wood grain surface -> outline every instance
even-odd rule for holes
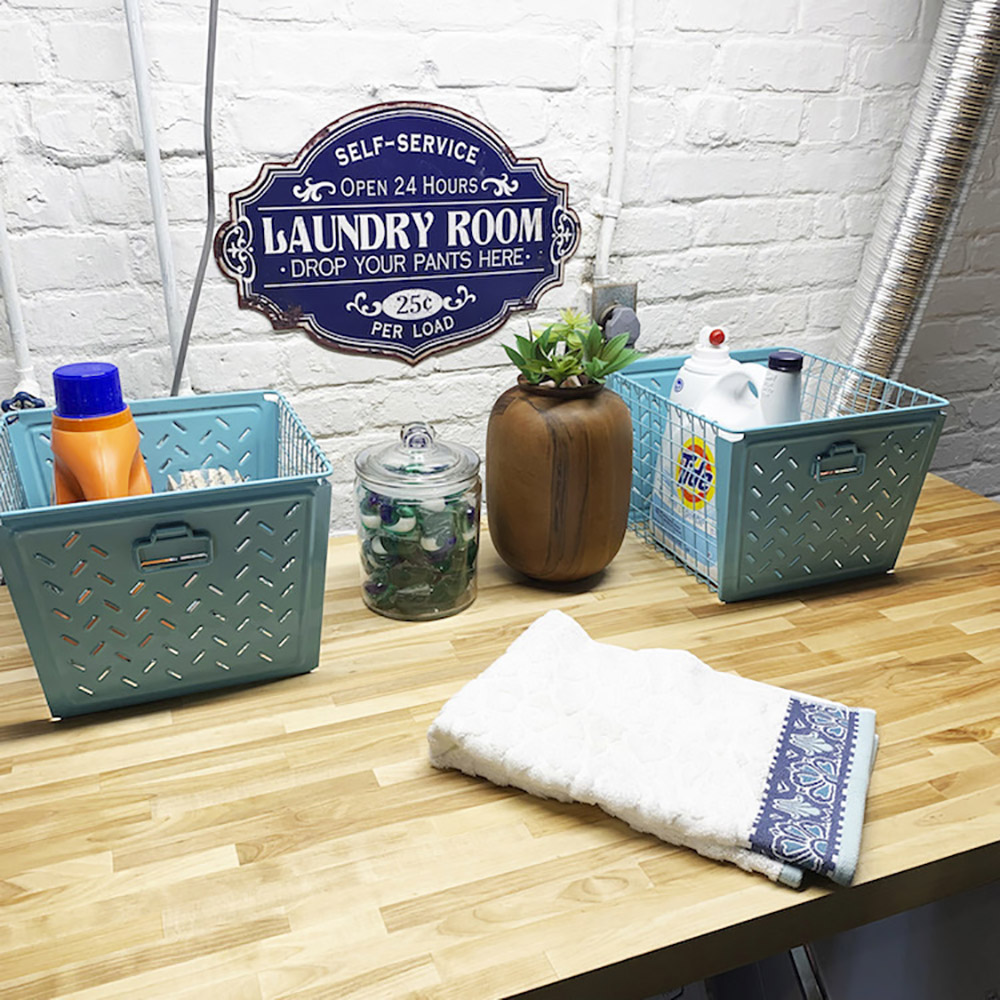
[[[536,997],[641,997],[794,944],[1000,877],[1000,506],[929,476],[895,573],[882,578],[726,606],[689,576],[631,538],[593,589],[544,589],[517,580],[484,539],[478,602],[455,618],[425,623],[397,623],[372,614],[361,605],[354,539],[331,542],[320,669],[303,677],[52,724],[6,591],[0,601],[0,998],[167,998],[495,998],[532,990]],[[813,881],[800,893],[636,833],[591,807],[556,804],[428,766],[424,733],[443,701],[489,664],[529,622],[552,606],[566,610],[596,638],[630,647],[686,647],[716,668],[876,710],[881,746],[872,780],[858,876],[850,890]]]

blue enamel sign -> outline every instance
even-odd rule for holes
[[[539,159],[517,159],[498,136],[482,124],[453,109],[421,103],[388,103],[365,109],[331,124],[314,137],[289,164],[265,163],[253,185],[230,195],[230,218],[217,232],[214,251],[222,272],[237,284],[240,307],[263,311],[276,329],[302,327],[322,343],[342,350],[393,355],[413,364],[431,354],[481,338],[501,325],[512,310],[534,309],[542,293],[562,282],[564,265],[579,243],[580,220],[568,205],[568,185],[550,178]]]

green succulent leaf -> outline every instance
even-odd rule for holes
[[[535,349],[534,342],[524,337],[515,335],[515,340],[518,351],[523,359],[534,355]]]
[[[601,383],[611,374],[625,367],[640,356],[639,352],[627,346],[627,337],[624,333],[609,341],[605,341],[602,329],[588,315],[569,309],[563,309],[559,320],[536,332],[529,327],[527,337],[515,335],[516,349],[505,345],[506,354],[528,381],[534,384],[550,380],[559,386],[574,375],[585,381]]]

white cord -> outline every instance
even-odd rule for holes
[[[171,395],[176,396],[179,389],[192,329],[209,257],[211,253],[215,228],[214,154],[212,140],[212,123],[214,79],[218,10],[218,0],[210,0],[203,125],[207,190],[207,220],[201,255],[193,286],[176,362]]]
[[[632,71],[632,50],[634,46],[634,0],[619,0],[617,32],[615,42],[615,57],[616,69],[611,168],[606,198],[601,202],[601,221],[594,271],[594,284],[609,281],[611,247],[617,218],[621,208],[624,184]]]
[[[170,239],[158,141],[149,91],[149,76],[138,0],[124,0],[125,17],[128,31],[139,121],[143,142],[145,160],[168,332],[172,356],[176,364],[179,355],[181,339],[181,323],[173,251]]]

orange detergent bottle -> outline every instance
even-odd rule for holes
[[[62,366],[53,372],[56,406],[52,420],[51,446],[54,458],[54,503],[60,504],[147,494],[152,493],[150,477],[140,449],[140,436],[130,410],[123,400],[118,369],[112,364],[100,362],[86,362]]]

